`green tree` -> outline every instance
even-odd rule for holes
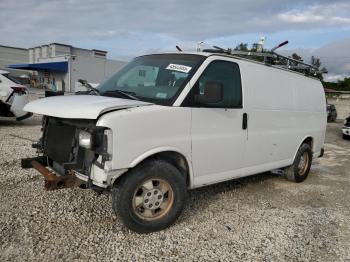
[[[258,48],[258,43],[254,43],[253,42],[252,47],[250,51],[256,52]]]
[[[249,51],[248,48],[248,44],[246,43],[240,43],[240,44],[236,46],[234,50],[239,51]]]
[[[318,69],[318,73],[317,71],[316,76],[317,77],[322,81],[323,81],[323,74],[328,72],[327,71],[327,70],[324,66],[321,70],[320,68],[322,64],[321,60],[319,60],[321,59],[314,56],[312,56],[310,61],[311,65],[312,65]]]
[[[320,68],[321,64],[322,64],[320,60],[321,59],[314,56],[312,56],[311,59],[311,65],[312,65],[317,68]]]
[[[338,81],[338,84],[337,82],[339,89],[339,90],[348,91],[350,91],[350,77],[346,77],[348,78],[344,78],[342,81]]]
[[[297,60],[303,62],[303,61],[302,57],[297,54],[298,53],[293,53],[291,56],[292,59]]]
[[[346,77],[342,80],[338,80],[337,82],[323,82],[324,87],[334,89],[338,91],[350,91],[350,77]]]

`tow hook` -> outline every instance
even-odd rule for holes
[[[31,163],[32,167],[35,169],[44,176],[45,180],[45,186],[46,190],[53,190],[66,188],[81,187],[85,182],[79,179],[75,176],[73,172],[67,175],[63,176],[58,176],[56,175],[44,166],[35,160],[34,159]]]

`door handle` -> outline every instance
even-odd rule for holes
[[[244,130],[246,130],[248,126],[248,114],[247,113],[243,113],[242,128]]]

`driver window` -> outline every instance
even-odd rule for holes
[[[239,67],[236,63],[225,61],[221,61],[217,60],[210,63],[201,76],[193,88],[192,97],[197,94],[198,95],[204,95],[204,91],[207,84],[209,82],[215,81],[221,84],[223,88],[223,100],[219,103],[207,105],[198,105],[194,104],[193,107],[230,108],[242,108],[242,95],[241,78],[240,74]]]

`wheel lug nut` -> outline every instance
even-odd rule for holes
[[[147,199],[146,198],[144,202],[147,203],[150,201]]]
[[[148,191],[147,196],[151,196],[151,193],[149,192]]]
[[[154,195],[158,194],[158,191],[156,189],[154,192]]]
[[[159,204],[159,202],[156,202],[155,205],[158,206]]]
[[[160,195],[159,194],[158,199],[161,199],[163,197]]]
[[[152,208],[153,205],[151,204],[150,203],[149,208]]]

